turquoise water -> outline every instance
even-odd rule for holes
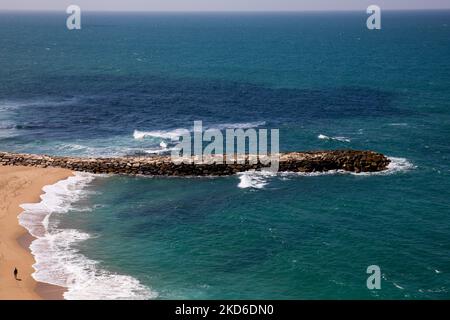
[[[87,237],[76,235],[63,249],[78,253],[91,262],[87,279],[82,268],[69,268],[69,287],[97,276],[99,289],[122,291],[125,298],[139,284],[152,292],[141,297],[196,299],[200,298],[329,299],[361,298],[365,299],[394,298],[406,299],[449,298],[450,285],[450,168],[449,164],[450,112],[450,12],[384,12],[382,31],[369,31],[365,26],[366,13],[240,14],[83,14],[82,31],[67,31],[64,15],[0,13],[0,150],[68,155],[120,155],[158,152],[160,142],[179,128],[190,128],[196,119],[211,127],[233,126],[279,128],[281,151],[346,148],[372,149],[396,158],[396,169],[385,175],[264,176],[258,188],[237,186],[245,179],[255,180],[251,175],[211,179],[97,177],[84,188],[81,199],[72,204],[69,211],[52,214],[49,235],[76,230]],[[366,286],[368,265],[379,265],[383,275],[381,290],[369,291]],[[130,276],[118,285],[111,290],[111,280],[115,274]],[[135,130],[149,132],[148,137],[139,141],[132,136]],[[59,247],[58,255],[69,267],[76,259],[68,258]],[[84,297],[82,290],[72,297]],[[321,134],[331,139],[318,139]]]

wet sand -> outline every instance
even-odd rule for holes
[[[43,192],[42,188],[47,185],[51,185],[72,175],[71,170],[52,168],[43,168],[12,166],[0,166],[0,300],[16,300],[63,299],[64,288],[47,284],[36,282],[31,275],[34,271],[32,266],[35,261],[28,247],[34,238],[20,225],[17,217],[23,210],[20,205],[26,203],[40,203],[40,196]],[[15,279],[13,274],[14,268],[18,268],[18,280]]]

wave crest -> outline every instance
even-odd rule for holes
[[[147,137],[158,138],[166,139],[171,140],[176,140],[181,136],[187,132],[189,132],[185,129],[175,129],[173,130],[166,130],[144,131],[135,130],[133,134],[134,139],[139,140],[141,140]]]
[[[319,134],[318,137],[318,139],[325,140],[333,140],[337,141],[350,143],[351,141],[352,140],[346,137],[341,136],[331,137],[321,134]]]
[[[141,140],[148,137],[151,138],[157,138],[171,140],[173,141],[178,139],[182,135],[192,132],[192,127],[190,130],[186,129],[178,128],[176,129],[167,130],[163,130],[145,131],[135,130],[133,134],[134,139]],[[231,129],[245,129],[254,128],[265,125],[267,123],[264,121],[257,121],[259,122],[237,123],[229,123],[219,124],[207,127],[204,127],[205,130],[210,129],[220,130]]]
[[[268,178],[275,176],[276,176],[276,174],[272,172],[266,171],[261,171],[251,170],[246,172],[238,173],[238,174],[240,181],[238,185],[239,188],[244,189],[250,188],[251,189],[263,189],[268,183]]]

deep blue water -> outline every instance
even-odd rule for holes
[[[88,240],[73,243],[72,247],[99,264],[95,268],[134,277],[162,298],[274,298],[297,299],[339,298],[449,298],[450,285],[450,165],[450,12],[384,12],[381,31],[370,31],[365,27],[366,13],[242,14],[82,14],[82,31],[67,31],[64,14],[0,13],[0,150],[68,155],[125,155],[158,150],[161,136],[179,128],[190,128],[196,119],[213,128],[229,124],[280,129],[281,151],[346,148],[375,150],[396,158],[407,167],[387,175],[366,176],[342,175],[269,177],[264,188],[239,188],[240,176],[215,179],[170,179],[118,177],[96,178],[86,190],[91,191],[70,212],[52,217],[59,229],[75,229],[92,235]],[[368,291],[366,284],[368,265],[379,265],[383,275],[382,290]],[[132,136],[135,130],[150,132],[154,135],[138,141]],[[317,139],[320,134],[350,140]]]

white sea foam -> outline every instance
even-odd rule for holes
[[[34,204],[24,204],[20,206],[25,210],[19,217],[20,224],[29,230],[29,232],[38,239],[33,241],[30,247],[36,261],[34,265],[35,271],[32,276],[38,281],[52,284],[68,288],[63,297],[67,299],[144,299],[155,298],[157,294],[141,284],[138,280],[130,276],[113,273],[103,269],[99,266],[99,262],[90,259],[84,256],[77,250],[75,245],[90,238],[89,234],[71,229],[59,229],[51,217],[53,215],[67,213],[74,208],[73,204],[87,195],[83,189],[94,179],[94,175],[85,173],[76,173],[75,176],[43,188],[44,193],[41,197],[41,202]]]
[[[162,141],[161,143],[160,141],[160,146],[162,149],[166,149],[168,146],[168,144],[166,142]]]
[[[401,290],[404,290],[404,288],[396,283],[394,282],[392,282],[395,287]]]
[[[263,189],[268,183],[268,178],[275,176],[277,175],[272,172],[268,171],[261,171],[251,170],[249,171],[243,172],[238,174],[240,181],[238,185],[239,188],[245,189],[249,188],[256,189]]]
[[[238,187],[244,189],[248,188],[257,189],[262,189],[267,186],[271,177],[277,177],[283,180],[289,179],[289,177],[312,177],[332,175],[345,175],[366,176],[389,175],[413,170],[417,167],[408,160],[404,158],[388,157],[391,161],[386,170],[377,172],[362,172],[358,173],[341,170],[332,170],[321,172],[279,172],[275,174],[269,171],[258,171],[252,170],[240,173],[237,174],[240,180]]]
[[[387,170],[375,173],[376,174],[391,174],[413,170],[417,168],[414,164],[407,159],[403,158],[393,157],[388,157],[391,162],[388,166]]]
[[[176,129],[172,130],[163,130],[147,131],[143,131],[135,130],[133,134],[134,139],[140,140],[146,138],[146,137],[159,138],[172,140],[176,140],[186,132],[186,130],[184,129]]]
[[[172,151],[179,149],[175,147],[171,148],[169,148],[165,147],[167,148],[150,149],[144,150],[145,153],[150,154],[157,155],[159,154],[168,153]]]
[[[333,140],[343,142],[351,142],[351,139],[350,139],[346,137],[341,136],[331,137],[321,134],[319,134],[318,137],[318,139],[325,140]]]
[[[170,140],[175,141],[173,140],[178,140],[179,137],[185,134],[187,129],[177,128],[178,129],[165,130],[161,130],[145,131],[135,130],[133,134],[134,139],[139,140],[149,137],[150,138],[158,138]],[[204,129],[214,129],[218,130],[233,129],[242,129],[253,128],[265,125],[266,122],[262,121],[258,122],[238,123],[230,123],[218,124],[207,127],[204,127]],[[192,127],[188,132],[192,132]]]
[[[124,144],[120,144],[114,145],[113,144],[106,146],[106,142],[101,146],[92,146],[80,144],[64,143],[59,144],[53,147],[54,148],[59,151],[59,153],[71,155],[75,154],[80,155],[92,157],[115,157],[127,155],[134,155],[142,153],[159,153],[167,151],[170,151],[170,149],[163,149],[159,148],[146,150],[141,147],[131,147]]]
[[[164,141],[163,141],[159,143],[160,147],[161,148],[157,148],[144,150],[145,153],[150,154],[159,154],[168,153],[170,152],[179,149],[176,147],[169,147],[169,143],[167,143]]]

